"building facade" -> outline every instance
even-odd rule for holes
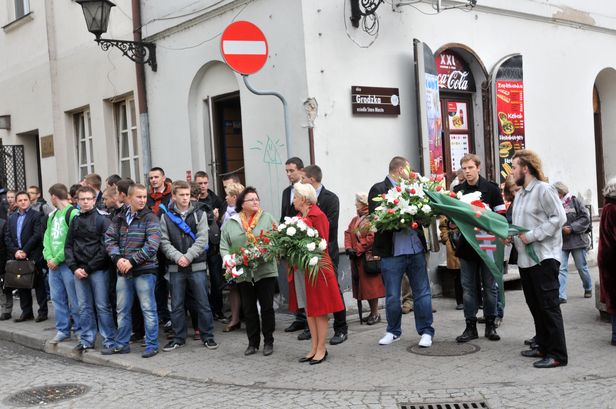
[[[9,0],[0,5],[0,56],[0,115],[11,122],[0,130],[4,152],[2,164],[2,185],[10,189],[23,189],[31,184],[41,186],[46,194],[47,188],[58,181],[69,185],[77,182],[88,173],[96,172],[104,176],[116,173],[142,180],[142,171],[139,164],[140,148],[138,118],[135,108],[135,65],[116,50],[103,52],[94,41],[94,36],[87,31],[81,7],[73,1]],[[119,0],[112,11],[107,37],[132,40],[131,0]]]

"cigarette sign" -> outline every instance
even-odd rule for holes
[[[261,69],[267,60],[268,54],[268,43],[262,31],[255,25],[246,21],[239,21],[233,23],[226,28],[221,37],[221,53],[226,63],[236,72],[247,75],[255,73]]]

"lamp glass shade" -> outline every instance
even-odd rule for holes
[[[110,12],[111,8],[115,6],[115,4],[108,0],[76,0],[77,3],[81,5],[86,22],[88,31],[95,35],[97,39],[104,33],[107,31]]]

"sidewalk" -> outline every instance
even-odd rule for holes
[[[110,366],[162,376],[221,384],[302,390],[343,391],[395,391],[439,388],[454,394],[467,388],[524,386],[537,387],[562,384],[573,385],[580,382],[616,377],[616,367],[614,363],[616,348],[610,345],[610,324],[599,321],[594,299],[584,299],[578,272],[570,272],[569,303],[562,305],[570,359],[567,367],[539,371],[532,367],[532,359],[521,357],[519,352],[524,349],[523,340],[533,335],[533,325],[521,291],[508,291],[504,323],[498,330],[502,338],[501,342],[492,342],[482,337],[471,343],[480,348],[478,352],[462,356],[439,357],[418,355],[407,351],[407,347],[415,345],[419,338],[415,331],[413,313],[403,316],[403,333],[401,341],[388,346],[380,346],[376,343],[386,329],[384,313],[382,323],[372,326],[360,325],[356,315],[349,315],[349,340],[338,346],[329,346],[329,357],[325,363],[315,366],[300,364],[296,361],[309,350],[309,341],[296,341],[297,333],[284,333],[283,329],[293,320],[290,315],[278,314],[274,355],[265,358],[261,353],[247,357],[242,354],[248,343],[244,330],[222,334],[222,325],[216,322],[215,333],[220,346],[218,350],[207,350],[197,341],[193,341],[190,329],[186,346],[171,352],[160,352],[158,356],[148,359],[141,358],[142,349],[139,344],[131,344],[132,353],[125,355],[103,356],[96,350],[77,355],[71,350],[78,340],[52,345],[47,343],[55,334],[53,318],[43,323],[0,321],[0,338],[18,343],[31,348],[93,364]],[[434,315],[435,343],[446,341],[452,343],[465,327],[462,312],[455,310],[455,300],[437,297],[432,304],[438,310]],[[597,280],[598,272],[592,269],[593,280]],[[161,347],[167,342],[161,333]],[[479,325],[481,336],[484,325]],[[13,318],[20,313],[14,310]]]

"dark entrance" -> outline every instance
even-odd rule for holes
[[[594,123],[595,145],[596,169],[598,200],[598,208],[601,209],[604,203],[604,197],[602,193],[605,186],[605,178],[603,146],[601,113],[601,103],[599,94],[596,86],[593,86],[593,105]]]
[[[239,176],[241,183],[245,185],[244,154],[242,132],[241,107],[240,101],[239,92],[212,97],[212,109],[216,164],[217,182],[216,191],[224,197],[222,185],[222,179],[225,175],[232,174],[236,174]]]
[[[26,182],[24,147],[23,145],[1,145],[2,150],[0,157],[0,185],[8,190],[25,191],[27,187]]]
[[[455,94],[441,93],[440,97],[444,139],[443,144],[445,151],[445,157],[444,168],[449,184],[455,177],[457,171],[460,167],[460,160],[464,154],[474,152],[474,135],[472,101],[470,94]]]

